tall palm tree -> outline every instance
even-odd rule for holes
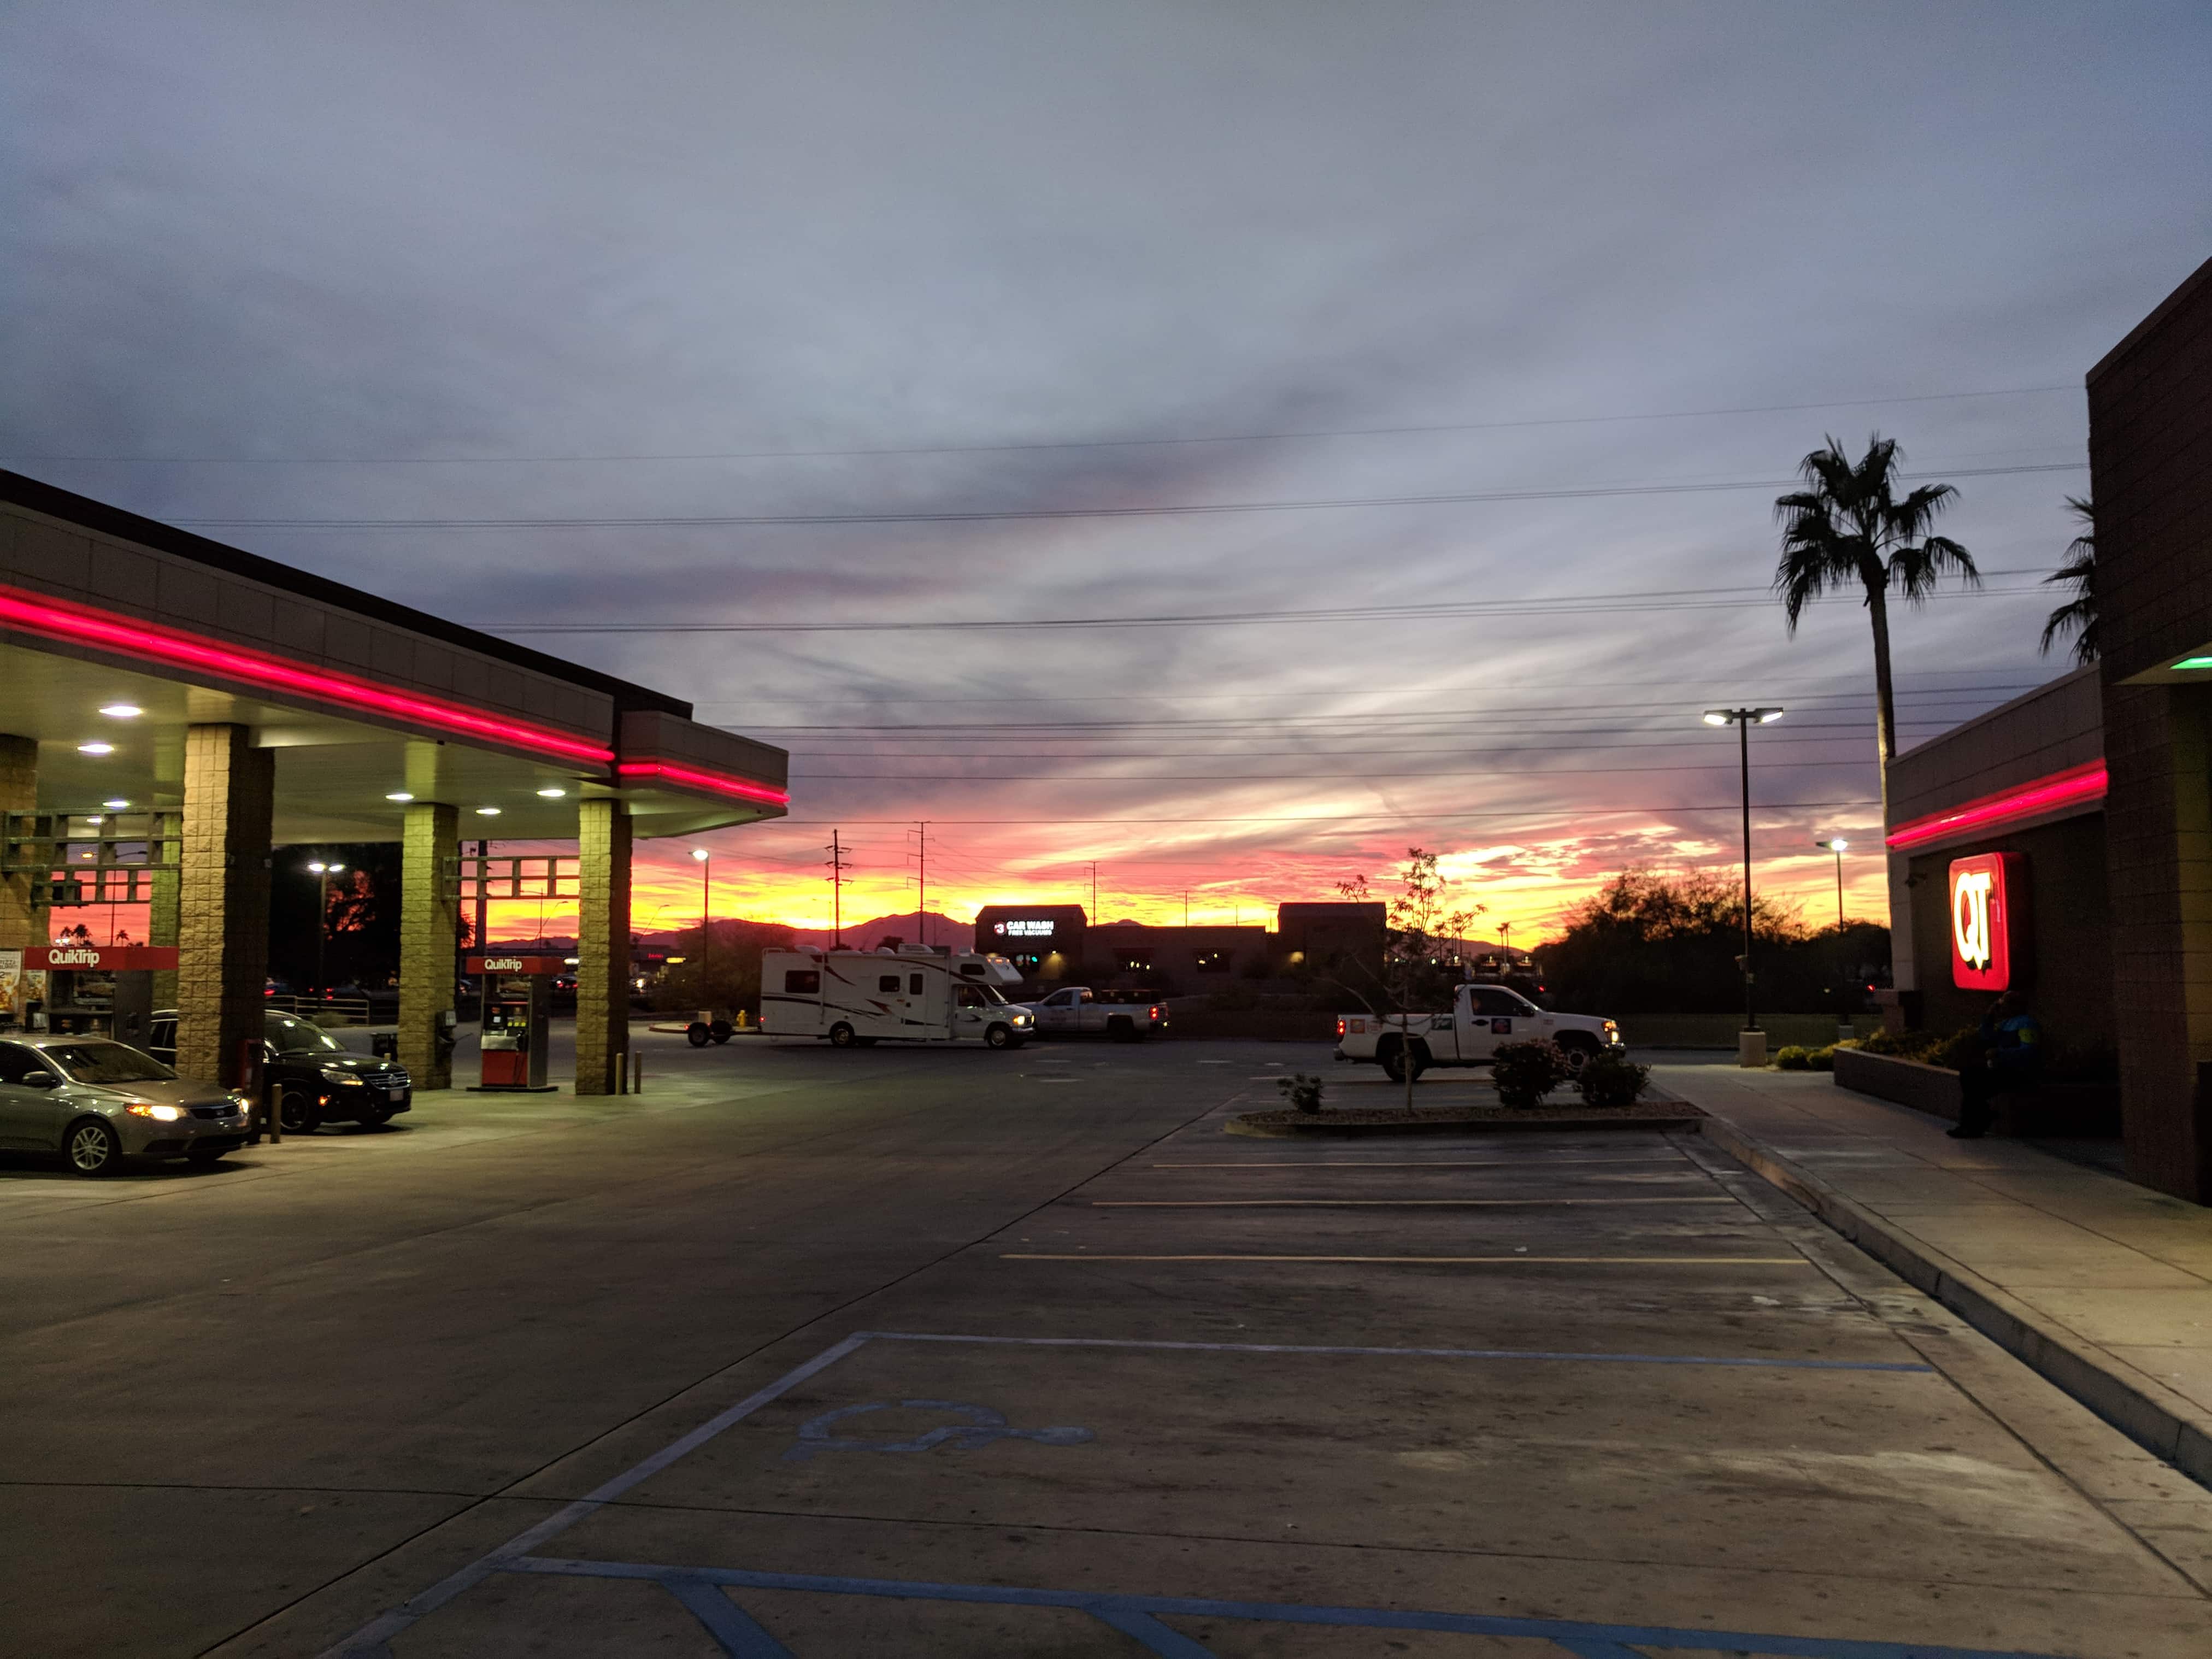
[[[1896,441],[1871,434],[1866,454],[1854,465],[1831,435],[1825,448],[1806,455],[1799,469],[1806,488],[1777,499],[1776,514],[1783,526],[1782,549],[1772,587],[1784,600],[1790,631],[1793,635],[1807,603],[1829,591],[1862,587],[1873,631],[1877,701],[1877,732],[1886,821],[1888,768],[1897,751],[1887,602],[1892,586],[1916,605],[1949,573],[1977,586],[1980,579],[1970,553],[1955,541],[1931,533],[1932,523],[1958,494],[1949,484],[1923,485],[1899,498],[1902,456]]]
[[[2067,562],[2053,574],[2044,579],[2045,584],[2074,583],[2075,597],[2051,612],[2041,636],[2040,650],[2047,655],[2056,641],[2070,633],[2075,635],[2073,653],[2076,663],[2083,665],[2096,660],[2100,654],[2094,550],[2094,507],[2089,498],[2067,497],[2067,505],[2086,528],[2067,546]]]

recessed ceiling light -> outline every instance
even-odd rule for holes
[[[484,806],[475,809],[478,816],[493,817],[500,815],[501,809],[495,806]]]
[[[144,711],[139,706],[125,703],[115,703],[100,708],[98,712],[104,716],[117,719],[132,719],[141,716]]]
[[[126,799],[112,799],[103,802],[103,806],[111,811],[120,811],[129,808],[130,803]]]
[[[555,786],[539,789],[537,793],[543,799],[560,799],[564,797],[565,790]]]
[[[404,803],[411,801],[415,799],[411,793],[405,791],[389,792],[385,798],[390,801]]]
[[[80,744],[77,747],[79,752],[93,756],[105,756],[114,752],[114,745],[106,742],[94,741]]]

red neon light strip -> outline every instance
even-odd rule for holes
[[[2008,790],[1978,799],[1957,808],[1909,821],[1888,834],[1885,843],[1892,849],[1904,850],[1971,830],[1987,829],[2069,806],[2103,799],[2109,788],[2106,763],[2100,760],[2051,775]]]
[[[229,678],[575,761],[605,764],[615,757],[611,749],[527,723],[507,720],[440,700],[390,690],[371,683],[153,624],[126,623],[89,609],[0,587],[0,624],[66,642],[106,649],[143,659],[200,670]]]
[[[672,784],[701,789],[768,805],[788,805],[789,793],[731,776],[657,762],[624,762],[616,769],[622,778],[661,778]]]

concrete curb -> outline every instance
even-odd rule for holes
[[[2212,1420],[2149,1378],[2087,1346],[2006,1292],[1854,1202],[1717,1116],[1708,1115],[1700,1127],[1704,1137],[1808,1209],[1842,1237],[1952,1311],[2142,1447],[2208,1487],[2212,1487]]]

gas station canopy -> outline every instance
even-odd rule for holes
[[[216,722],[252,728],[255,745],[275,750],[275,842],[398,840],[410,800],[443,801],[459,808],[464,834],[504,839],[572,838],[579,799],[620,797],[641,836],[679,836],[784,814],[788,802],[785,751],[693,720],[689,703],[12,473],[0,472],[0,730],[36,742],[40,810],[165,811],[182,805],[187,728]]]

